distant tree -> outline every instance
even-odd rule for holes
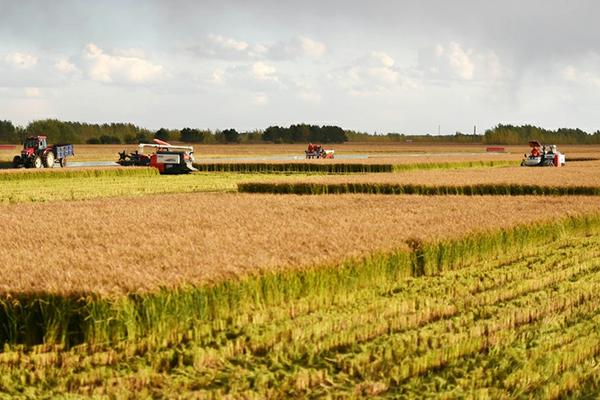
[[[119,144],[122,142],[121,141],[117,136],[103,135],[102,134],[99,139],[102,144]]]
[[[11,121],[6,120],[2,120],[0,123],[0,143],[18,143],[21,141],[20,134],[19,130],[15,127]]]
[[[185,142],[196,143],[200,143],[204,141],[205,134],[206,133],[197,129],[185,128],[183,129],[182,129],[180,133],[181,141]]]
[[[154,135],[154,138],[164,141],[169,141],[170,139],[170,131],[164,128],[160,128]]]
[[[235,143],[239,142],[239,133],[234,129],[227,129],[221,132],[223,136],[226,143]]]
[[[88,139],[87,139],[86,143],[89,144],[93,144],[93,145],[97,144],[101,144],[101,143],[100,139],[93,137]]]

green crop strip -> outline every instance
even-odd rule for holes
[[[186,175],[159,175],[156,169],[150,168],[131,168],[126,169],[111,169],[61,170],[57,172],[50,172],[0,173],[0,204],[6,204],[30,202],[41,202],[65,200],[84,200],[111,197],[132,197],[157,194],[211,192],[235,192],[238,183],[258,178],[257,175],[249,174],[217,173],[197,173]],[[262,175],[261,180],[278,180],[289,179],[289,175],[282,174]]]
[[[0,172],[0,182],[35,180],[56,179],[91,178],[133,177],[149,177],[159,175],[158,170],[153,168],[137,167],[133,168],[100,168],[78,169],[44,169],[20,171]]]
[[[373,183],[322,183],[292,182],[288,183],[260,182],[246,182],[238,184],[238,192],[309,195],[358,193],[367,194],[402,195],[464,195],[468,196],[483,195],[508,195],[512,196],[529,195],[568,196],[572,195],[593,196],[600,195],[600,187],[582,186],[550,186],[515,184],[483,184],[461,185],[429,185],[407,184]]]

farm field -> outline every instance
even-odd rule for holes
[[[237,184],[254,179],[273,181],[287,179],[285,174],[261,175],[225,173],[213,174],[199,172],[191,175],[182,175],[165,177],[158,174],[155,169],[145,168],[111,168],[96,169],[85,168],[75,169],[61,169],[34,171],[22,170],[15,172],[0,172],[0,204],[5,203],[40,202],[64,200],[81,200],[105,197],[135,197],[152,194],[206,192],[231,192],[237,190]],[[296,174],[299,178],[304,176]]]
[[[451,168],[431,170],[409,170],[396,173],[359,174],[341,175],[319,175],[307,176],[300,179],[293,179],[293,182],[340,183],[375,183],[443,185],[452,184],[458,185],[463,184],[512,184],[558,186],[600,186],[600,162],[573,162],[562,168],[530,168],[503,166],[495,168],[481,168],[461,169]]]
[[[458,196],[435,197],[377,197],[362,195],[312,197],[210,193],[102,199],[89,201],[4,205],[0,209],[11,229],[1,233],[0,264],[4,266],[0,292],[98,293],[117,294],[189,284],[198,284],[243,276],[263,271],[278,271],[340,262],[348,258],[365,256],[371,253],[408,249],[407,240],[432,241],[460,237],[474,232],[511,227],[529,221],[533,207],[548,222],[565,216],[595,213],[600,203],[597,197],[549,197],[542,202],[532,197],[505,198],[500,201],[494,197],[462,198]],[[43,214],[53,216],[38,223],[36,229],[41,232],[54,232],[42,242],[21,240],[30,227],[30,221],[22,216]],[[31,253],[44,260],[43,264],[29,265]],[[181,254],[191,262],[181,263]]]
[[[600,393],[599,281],[600,277],[600,197],[567,192],[525,196],[487,195],[403,195],[357,194],[306,196],[236,192],[256,182],[284,187],[299,185],[509,185],[516,188],[537,185],[600,190],[600,161],[570,162],[563,168],[516,168],[521,149],[495,158],[462,145],[447,155],[448,146],[431,147],[424,157],[401,146],[371,146],[369,159],[311,160],[314,170],[303,167],[305,160],[291,162],[298,170],[281,172],[280,160],[258,168],[239,165],[239,172],[205,171],[183,176],[162,176],[147,168],[73,168],[46,170],[8,170],[0,172],[0,217],[4,228],[0,233],[0,398],[104,397],[181,398],[431,397],[452,398],[524,398],[597,397]],[[261,151],[254,145],[212,146],[215,161],[231,152],[239,155],[290,154],[304,147],[277,145]],[[121,150],[122,146],[82,146],[82,156],[95,161]],[[585,159],[600,156],[600,147],[574,147]],[[359,148],[348,144],[344,151],[360,153]]]
[[[353,142],[340,144],[326,145],[327,148],[335,148],[336,154],[345,155],[365,155],[378,160],[373,162],[390,162],[397,163],[459,161],[490,160],[520,160],[524,152],[528,151],[528,146],[504,146],[505,153],[494,154],[486,153],[486,145],[451,144],[445,145],[378,143],[370,143]],[[304,158],[305,144],[192,144],[197,159],[210,159],[216,161],[220,159],[258,157],[256,158],[279,156]],[[75,156],[71,161],[117,161],[119,152],[125,150],[129,152],[137,150],[137,146],[132,144],[112,145],[94,145],[76,144],[75,149]],[[589,157],[600,158],[600,146],[564,145],[559,148],[570,157]],[[12,159],[21,149],[17,144],[14,150],[0,149],[0,162],[9,167]]]
[[[6,346],[0,356],[0,393],[30,397],[79,396],[154,397],[202,398],[207,397],[255,398],[350,397],[384,397],[505,398],[520,397],[557,398],[565,396],[593,398],[600,394],[600,337],[598,332],[600,297],[600,241],[596,229],[554,238],[516,252],[508,252],[464,264],[461,269],[434,276],[399,279],[392,269],[375,273],[351,279],[347,273],[338,273],[335,284],[315,287],[300,296],[277,286],[255,285],[264,289],[252,294],[242,283],[236,296],[231,296],[236,284],[214,292],[213,311],[182,324],[168,319],[170,335],[148,334],[112,345],[84,344],[69,348],[48,345],[26,348],[18,345]]]

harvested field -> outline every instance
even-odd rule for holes
[[[430,240],[463,236],[468,233],[513,226],[531,219],[532,209],[546,221],[569,215],[597,212],[600,205],[598,198],[591,197],[538,199],[530,197],[507,198],[500,201],[493,197],[462,198],[458,197],[377,197],[360,195],[315,197],[227,194],[181,194],[127,199],[107,199],[61,203],[0,205],[3,225],[11,227],[1,233],[0,265],[5,266],[0,282],[1,292],[47,292],[51,293],[92,292],[108,295],[209,282],[268,271],[335,263],[348,257],[359,257],[375,252],[407,249],[407,239]],[[43,241],[25,240],[32,233],[31,215],[49,216],[35,223],[35,232],[51,232]],[[30,263],[32,253],[44,263]],[[182,257],[193,262],[183,264]]]

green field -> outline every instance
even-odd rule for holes
[[[285,174],[263,175],[256,175],[244,173],[203,173],[199,172],[188,175],[159,175],[155,169],[145,168],[132,168],[130,169],[92,169],[45,171],[47,170],[0,174],[0,203],[10,203],[33,202],[67,200],[81,200],[104,197],[135,196],[155,194],[205,192],[229,192],[237,190],[237,184],[258,178],[276,181],[291,177]],[[296,178],[303,174],[295,174]]]
[[[56,329],[46,340],[49,344],[30,347],[8,343],[0,355],[0,394],[36,398],[66,395],[100,396],[179,397],[187,398],[231,396],[235,398],[369,397],[376,396],[503,398],[522,397],[555,398],[565,396],[593,398],[600,395],[600,291],[600,218],[567,219],[560,224],[517,229],[450,242],[415,246],[413,253],[382,255],[332,268],[259,277],[205,288],[192,288],[143,296],[132,296],[121,301],[73,300],[70,307],[47,299],[28,304],[17,298],[3,303],[4,317],[17,322],[29,312]],[[66,337],[76,340],[70,349],[60,344]],[[91,327],[85,332],[76,332],[79,325]],[[90,314],[76,314],[86,307]]]

